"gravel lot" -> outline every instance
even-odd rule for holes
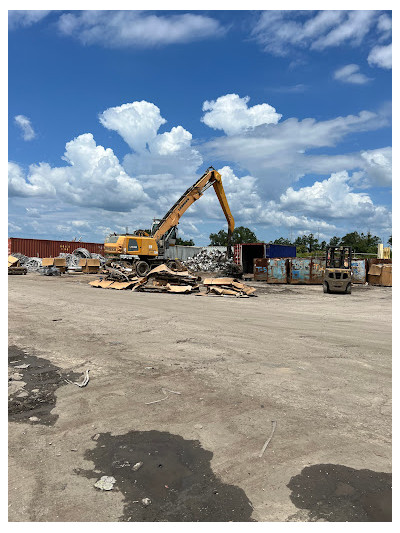
[[[45,277],[33,273],[25,276],[9,276],[9,521],[358,521],[391,519],[391,288],[355,286],[352,295],[324,295],[320,286],[271,286],[256,282],[258,298],[242,299],[93,289],[87,283],[93,275]],[[104,492],[93,485],[103,476],[114,476],[113,490]],[[80,381],[88,368],[90,372],[89,384],[83,389],[64,380]],[[272,429],[272,421],[276,421],[276,431],[261,458],[260,453]],[[138,461],[144,465],[137,470],[131,469]],[[152,500],[146,507],[142,502],[143,497]]]

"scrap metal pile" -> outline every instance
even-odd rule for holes
[[[23,254],[19,253],[14,253],[13,256],[17,258],[18,258],[20,265],[26,268],[28,272],[34,272],[39,270],[39,269],[42,265],[42,260],[41,258],[33,257],[28,257]]]
[[[209,250],[203,249],[192,258],[187,259],[184,263],[185,266],[192,271],[197,272],[217,272],[225,274],[230,274],[237,275],[241,274],[241,267],[234,263],[233,259],[227,257],[227,253],[219,250]]]
[[[8,274],[15,275],[27,274],[27,269],[23,266],[21,264],[18,257],[17,257],[10,255],[8,257]]]
[[[101,254],[91,253],[85,248],[79,248],[70,253],[60,253],[59,256],[66,259],[66,266],[68,270],[74,270],[78,271],[82,269],[79,265],[80,259],[84,258],[85,259],[99,259],[101,266],[105,266],[106,260]]]
[[[60,253],[58,257],[66,259],[66,269],[70,271],[80,271],[83,269],[79,265],[80,259],[84,258],[89,259],[99,259],[100,263],[100,266],[105,266],[106,260],[101,254],[91,253],[86,248],[78,248],[71,253]],[[25,256],[24,254],[18,253],[13,253],[13,256],[19,260],[19,266],[24,267],[29,272],[38,272],[42,274],[47,271],[44,270],[42,266],[42,258]]]
[[[202,282],[201,277],[192,275],[187,271],[172,271],[167,265],[163,264],[152,269],[146,277],[137,277],[135,273],[131,269],[120,266],[108,267],[102,271],[105,275],[104,277],[89,283],[92,287],[101,288],[123,290],[131,290],[139,292],[149,292],[196,293],[202,295],[210,295],[244,297],[254,296],[255,288],[250,287],[233,278],[210,278],[206,279]],[[200,290],[204,287],[206,288],[206,292]]]

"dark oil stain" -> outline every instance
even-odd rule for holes
[[[58,367],[43,358],[28,354],[17,346],[10,346],[8,353],[8,363],[11,371],[21,375],[21,381],[25,383],[24,387],[13,394],[9,395],[8,402],[8,417],[10,421],[21,422],[30,422],[29,417],[35,417],[40,419],[33,424],[53,425],[59,417],[55,414],[51,414],[52,409],[55,407],[56,401],[55,391],[61,386],[66,384],[65,379],[73,381],[79,379],[81,375],[76,373],[70,372],[65,373]],[[25,364],[29,364],[27,368],[21,369],[16,367]],[[27,395],[24,397],[17,397],[22,393]],[[10,376],[9,380],[14,379]]]
[[[371,521],[391,522],[392,518],[392,477],[391,473],[377,472],[366,469],[359,470],[341,465],[329,464],[318,464],[304,468],[299,475],[292,477],[288,485],[292,492],[291,500],[298,508],[308,510],[308,521],[348,522]],[[295,521],[297,515],[293,515],[288,521]]]
[[[213,473],[210,463],[213,453],[202,448],[198,440],[185,440],[181,436],[159,431],[131,431],[126,434],[113,436],[109,432],[96,436],[96,447],[85,452],[84,458],[91,461],[95,464],[94,470],[76,470],[77,473],[94,480],[104,476],[113,476],[116,480],[114,487],[120,490],[125,499],[123,515],[119,521],[173,521],[178,522],[197,521],[251,521],[252,506],[244,491],[238,487],[222,483]],[[132,468],[137,462],[143,462],[143,466],[135,472]],[[140,500],[148,497],[152,503],[145,507]],[[104,493],[106,503],[107,493]]]

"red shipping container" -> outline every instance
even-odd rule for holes
[[[71,253],[78,248],[86,248],[89,252],[104,255],[104,244],[96,243],[61,241],[34,239],[14,238],[8,238],[8,255],[12,255],[14,253],[20,253],[26,256],[43,258],[58,257],[60,253]]]

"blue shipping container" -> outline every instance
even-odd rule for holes
[[[296,246],[285,245],[269,244],[265,244],[265,258],[271,258],[296,257]]]

